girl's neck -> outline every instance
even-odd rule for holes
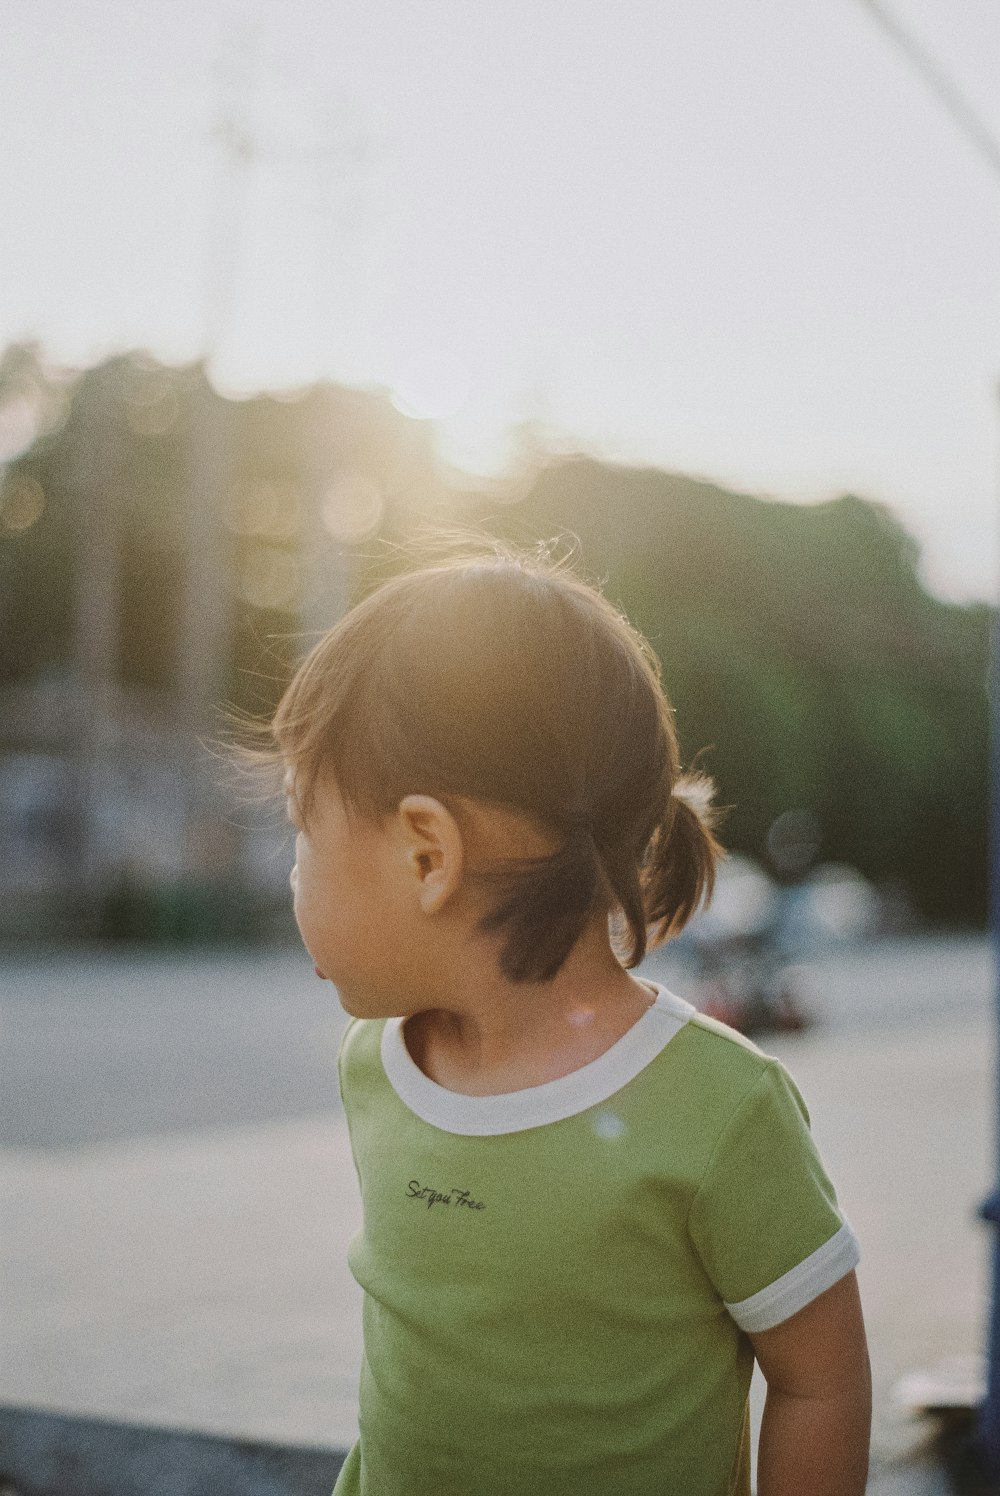
[[[415,1063],[432,1080],[450,1090],[471,1095],[499,1094],[543,1084],[571,1073],[599,1057],[631,1028],[654,1001],[654,992],[623,969],[611,949],[605,919],[589,927],[551,983],[521,984],[509,983],[497,969],[470,972],[458,998],[408,1017],[404,1030],[406,1046]]]

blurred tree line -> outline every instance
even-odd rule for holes
[[[685,756],[716,777],[720,803],[731,807],[721,830],[726,845],[761,859],[769,826],[784,810],[808,809],[820,823],[822,861],[847,861],[880,885],[902,882],[921,915],[939,923],[982,924],[987,915],[989,710],[987,688],[991,611],[987,604],[951,605],[930,596],[919,581],[917,544],[889,510],[851,495],[809,506],[761,500],[680,476],[575,458],[544,469],[522,503],[484,519],[510,537],[572,531],[579,539],[583,562],[656,648]]]
[[[0,357],[0,686],[72,674],[80,642],[80,596],[94,581],[93,566],[113,553],[106,579],[114,586],[114,676],[119,683],[168,694],[178,687],[184,596],[185,553],[201,542],[191,511],[201,505],[215,508],[222,537],[218,560],[226,596],[225,649],[217,675],[220,700],[263,714],[274,705],[299,651],[301,630],[328,620],[305,616],[310,551],[343,556],[385,527],[399,528],[396,512],[413,497],[420,502],[436,479],[428,430],[396,413],[384,396],[327,385],[237,399],[222,398],[213,388],[200,364],[169,368],[145,353],[130,353],[76,374],[46,365],[38,348],[15,346]]]
[[[213,391],[200,368],[168,369],[145,355],[123,356],[77,376],[47,367],[37,349],[12,348],[0,365],[0,688],[71,672],[82,568],[95,553],[84,528],[103,523],[87,500],[96,475],[119,509],[114,577],[119,596],[117,666],[121,679],[169,693],[176,665],[185,508],[208,451],[224,452],[226,545],[222,554],[231,598],[221,690],[227,704],[265,714],[277,698],[308,628],[322,625],[306,589],[317,506],[344,568],[346,601],[406,561],[406,536],[433,515],[460,519],[519,543],[566,533],[576,536],[584,568],[649,638],[660,657],[685,756],[717,778],[726,845],[761,858],[770,823],[789,808],[813,811],[822,829],[821,858],[851,863],[878,883],[902,882],[922,915],[935,922],[982,924],[987,908],[988,605],[948,605],[923,590],[915,542],[885,507],[850,496],[810,507],[760,500],[680,476],[573,456],[544,460],[515,503],[449,488],[426,429],[398,414],[382,394],[340,390],[228,402]],[[329,435],[334,472],[350,472],[351,482],[316,482],[317,450]]]

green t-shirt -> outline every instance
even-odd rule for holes
[[[404,1046],[402,1019],[351,1022],[341,1050],[341,1087],[363,1199],[363,1228],[350,1247],[350,1268],[364,1291],[359,1433],[334,1490],[342,1496],[749,1496],[748,1390],[754,1357],[746,1333],[772,1327],[800,1309],[857,1265],[858,1250],[810,1136],[804,1103],[784,1068],[749,1042],[659,986],[655,1003],[611,1049],[581,1069],[547,1084],[500,1096],[472,1097],[441,1088],[421,1072]]]

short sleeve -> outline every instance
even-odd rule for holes
[[[778,1061],[771,1060],[722,1132],[692,1204],[688,1231],[704,1268],[736,1324],[748,1334],[772,1328],[800,1310],[857,1266],[860,1254],[856,1237],[839,1210],[834,1189],[811,1137],[807,1109],[793,1081]]]

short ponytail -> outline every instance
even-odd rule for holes
[[[726,854],[712,832],[722,814],[712,803],[714,784],[710,776],[693,771],[678,777],[648,844],[644,861],[638,862],[634,845],[616,836],[605,837],[584,813],[569,817],[562,845],[550,855],[508,864],[500,876],[506,889],[479,924],[484,933],[504,932],[499,961],[504,976],[516,982],[549,980],[557,973],[596,908],[602,905],[614,915],[616,947],[626,968],[637,966],[650,947],[656,947],[680,932],[714,890],[717,861]],[[484,882],[491,881],[489,874],[479,876]]]
[[[702,905],[710,900],[714,889],[718,860],[726,854],[713,833],[722,813],[712,802],[714,784],[710,777],[700,772],[690,772],[681,776],[673,786],[668,809],[650,841],[646,859],[640,875],[646,924],[652,938],[642,944],[659,945],[679,933]]]

